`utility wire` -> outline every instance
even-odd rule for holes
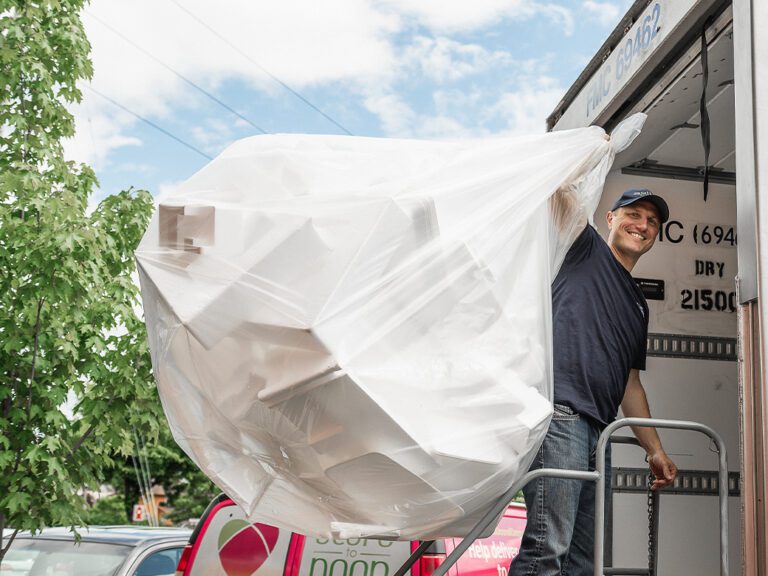
[[[135,427],[133,427],[134,446],[135,458],[132,454],[134,468],[138,478],[144,504],[147,514],[147,519],[149,526],[153,525],[151,510],[151,505],[149,501],[149,489],[145,482],[145,478],[142,465],[141,454],[141,448],[139,444]]]
[[[152,513],[154,520],[154,525],[159,527],[159,512],[157,504],[156,504],[152,490],[152,478],[149,465],[148,453],[146,448],[146,444],[139,433],[139,439],[142,444],[142,450],[144,461],[144,468],[146,472],[146,482],[149,489],[149,493]]]
[[[165,68],[192,87],[200,92],[210,99],[241,119],[263,134],[268,134],[268,132],[245,116],[240,113],[217,97],[177,71],[169,65],[161,60],[100,18],[89,12],[85,13],[128,43],[141,52]]]
[[[131,457],[135,473],[136,473],[136,478],[140,493],[141,496],[144,501],[148,516],[147,521],[151,526],[151,522],[149,514],[149,508],[147,492],[144,486],[136,459],[135,455],[131,455]]]
[[[148,498],[147,502],[151,517],[154,520],[153,525],[158,526],[157,514],[154,497],[152,490],[151,476],[149,470],[149,465],[146,451],[146,447],[139,433],[139,444],[140,448],[139,455],[139,461],[145,480],[145,485],[147,489]]]
[[[182,5],[176,0],[170,0],[170,1],[229,46],[236,51],[261,70],[265,74],[303,102],[328,120],[348,135],[354,135],[350,131],[333,118],[294,89],[270,72],[254,59],[234,44],[227,38],[214,29],[203,20]]]
[[[140,471],[144,481],[145,491],[145,501],[147,508],[151,527],[159,524],[153,496],[151,488],[151,477],[149,471],[149,465],[146,453],[146,448],[141,437],[137,432],[135,427],[133,427],[134,440],[138,450],[138,459]]]
[[[86,85],[87,88],[104,99],[159,131],[181,144],[197,153],[207,159],[212,160],[213,158],[207,154],[161,127],[153,122],[133,111],[111,98],[98,91],[89,85]]]

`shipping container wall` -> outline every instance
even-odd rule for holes
[[[670,206],[670,220],[665,224],[653,249],[643,257],[633,271],[633,277],[664,281],[664,295],[662,300],[649,300],[649,333],[667,335],[669,346],[683,342],[685,336],[715,339],[710,341],[735,345],[737,330],[735,286],[736,266],[736,217],[735,186],[712,185],[705,203],[701,183],[623,175],[618,165],[607,181],[602,201],[595,215],[595,225],[606,238],[608,233],[605,214],[622,191],[628,188],[648,188],[664,197]],[[729,457],[729,471],[739,471],[739,427],[737,365],[735,361],[651,356],[641,377],[647,391],[653,417],[697,421],[715,429],[725,440]],[[668,494],[660,497],[659,574],[702,576],[719,574],[719,533],[717,496]],[[642,567],[646,564],[648,535],[647,500],[646,495],[621,493],[614,496],[613,565],[617,567]],[[681,470],[716,470],[718,460],[705,436],[691,432],[662,431],[661,435],[666,449]],[[733,574],[740,573],[739,498],[729,499],[730,531],[730,569]],[[613,453],[614,467],[646,468],[642,449],[631,446],[616,446]]]

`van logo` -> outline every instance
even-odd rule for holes
[[[260,568],[269,557],[274,549],[279,536],[279,529],[273,526],[259,523],[250,524],[244,520],[236,519],[228,522],[223,526],[219,534],[218,543],[219,558],[223,569],[227,576],[250,576]]]

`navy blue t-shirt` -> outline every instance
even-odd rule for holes
[[[615,257],[606,243],[591,225],[587,225],[568,252],[552,287],[553,299],[554,401],[572,408],[575,412],[593,419],[603,426],[615,420],[631,369],[645,369],[648,316],[648,307],[643,295],[630,274]]]

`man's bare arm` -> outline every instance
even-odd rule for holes
[[[584,185],[591,172],[604,157],[606,151],[602,148],[596,147],[590,155],[586,158],[567,175],[550,199],[550,208],[553,220],[560,235],[567,238],[572,235],[574,230],[580,233],[586,225],[591,214],[587,213],[587,206],[582,205],[582,200],[579,196],[579,187]],[[604,135],[606,143],[609,139],[609,135]]]
[[[587,225],[587,216],[580,205],[577,196],[577,189],[575,184],[563,184],[554,194],[550,200],[550,209],[556,228],[560,234],[567,234],[569,224],[575,229],[580,231]]]
[[[642,427],[632,427],[633,432],[648,456],[649,465],[656,478],[651,488],[656,489],[672,484],[677,474],[677,467],[668,456],[664,450],[657,432],[654,428]],[[645,391],[641,383],[638,370],[632,369],[630,374],[621,407],[624,417],[651,418],[650,412]]]

